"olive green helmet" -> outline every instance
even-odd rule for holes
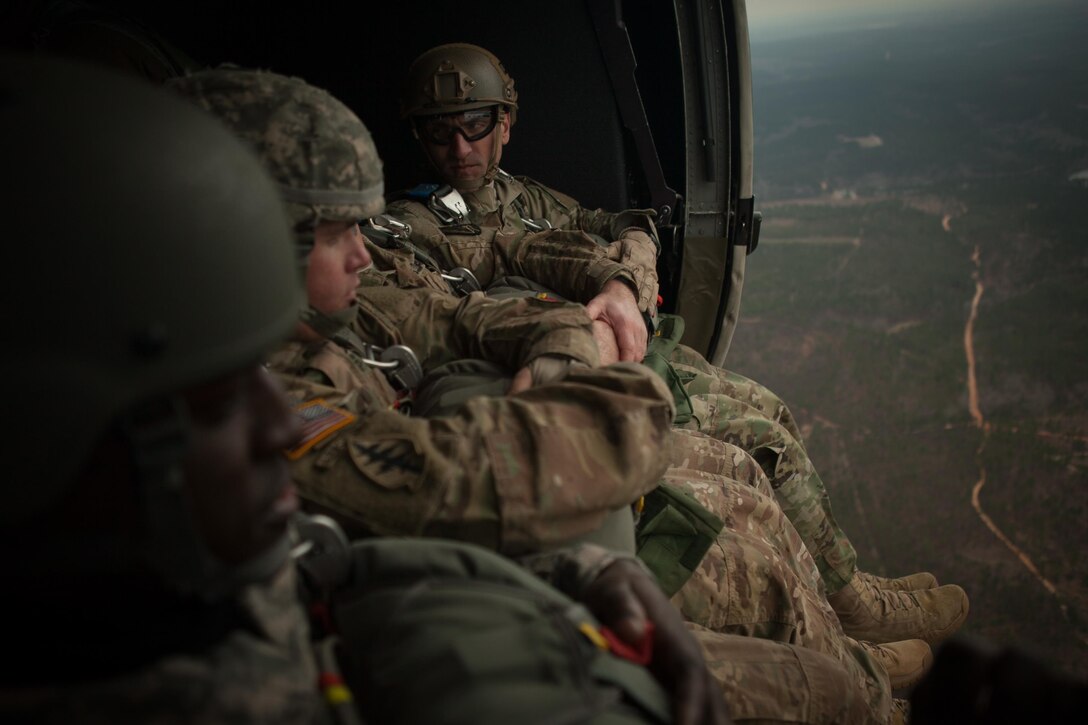
[[[453,113],[499,105],[505,108],[513,125],[518,107],[514,82],[497,57],[482,47],[464,43],[455,43],[435,47],[419,56],[410,67],[402,97],[401,114],[404,118]]]
[[[4,158],[5,230],[10,250],[2,272],[7,301],[3,318],[2,394],[9,417],[5,441],[5,493],[0,522],[13,525],[50,510],[77,478],[86,458],[117,420],[141,405],[252,364],[288,335],[296,324],[301,290],[289,229],[276,188],[249,150],[213,119],[167,92],[132,78],[76,63],[7,57],[0,60],[0,158]]]
[[[368,129],[351,110],[328,93],[297,78],[262,71],[222,67],[171,81],[167,84],[216,116],[252,146],[279,187],[299,243],[306,252],[313,242],[313,230],[320,221],[356,221],[378,215],[384,210],[384,186],[381,162]]]

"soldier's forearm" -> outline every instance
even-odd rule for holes
[[[656,299],[658,292],[658,279],[656,267],[657,257],[657,249],[654,239],[642,230],[633,227],[624,230],[619,238],[608,246],[608,257],[624,266],[633,278],[639,311],[653,313],[656,309]]]
[[[434,513],[437,527],[445,529],[482,504],[496,504],[500,526],[498,546],[507,554],[517,554],[555,547],[597,529],[610,511],[631,503],[657,485],[664,466],[660,453],[672,413],[672,398],[662,384],[635,364],[603,369],[573,368],[562,382],[529,390],[512,398],[471,400],[461,416],[433,421],[437,439],[449,440],[474,474],[449,482],[442,507]],[[450,436],[458,427],[467,435]]]
[[[472,294],[462,305],[457,325],[467,357],[476,357],[517,370],[541,355],[558,355],[592,366],[599,362],[588,317],[581,306],[527,298],[503,300],[491,300]]]

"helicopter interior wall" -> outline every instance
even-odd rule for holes
[[[265,5],[182,2],[145,3],[128,0],[98,2],[146,24],[203,64],[226,62],[299,76],[333,93],[355,110],[370,128],[386,165],[387,189],[392,191],[435,179],[397,111],[401,85],[410,62],[423,51],[442,42],[469,42],[486,46],[499,56],[515,79],[520,96],[520,110],[512,141],[504,151],[503,168],[530,176],[569,193],[585,205],[616,209],[632,205],[627,145],[588,10],[582,0],[454,3],[444,4],[414,0],[353,4],[312,2],[274,10]]]
[[[465,5],[416,0],[347,4],[315,0],[309,4],[273,10],[263,3],[162,0],[153,4],[136,0],[90,0],[93,6],[113,10],[148,27],[203,64],[233,63],[298,76],[327,89],[354,109],[370,127],[384,161],[389,193],[437,179],[399,113],[398,100],[408,65],[419,53],[442,42],[470,41],[494,50],[517,81],[521,107],[511,143],[504,151],[503,167],[515,173],[528,175],[574,196],[585,206],[612,209],[653,206],[632,133],[624,128],[593,18],[607,17],[619,7],[637,62],[635,72],[666,185],[685,197],[689,141],[684,113],[684,79],[677,27],[677,13],[672,3],[646,3],[641,0],[526,0],[514,4],[483,0]],[[680,286],[682,228],[663,228],[659,276],[665,311],[674,311]],[[49,0],[48,4],[76,4],[81,0]],[[684,215],[674,213],[672,223],[683,225]]]

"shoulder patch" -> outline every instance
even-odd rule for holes
[[[383,488],[392,489],[406,488],[413,491],[422,479],[424,468],[423,456],[414,440],[407,436],[394,433],[387,433],[363,440],[352,440],[348,447],[350,458],[361,473],[367,478]]]
[[[288,459],[297,460],[316,445],[356,420],[356,416],[344,409],[331,406],[322,398],[317,398],[301,403],[295,407],[295,412],[302,420],[302,427],[303,437],[301,443],[296,447],[285,452]]]

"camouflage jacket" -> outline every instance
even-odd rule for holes
[[[441,275],[442,269],[436,269],[425,263],[407,246],[395,239],[391,239],[381,245],[367,238],[366,245],[373,261],[372,265],[360,273],[360,288],[391,286],[404,289],[427,288],[446,294],[453,294],[454,290]]]
[[[598,363],[598,351],[592,337],[591,323],[581,306],[531,299],[491,300],[476,292],[462,299],[430,289],[405,290],[387,286],[362,286],[357,293],[358,314],[350,327],[366,342],[383,347],[400,344],[412,347],[425,371],[455,359],[478,358],[507,367],[512,373],[541,355],[561,355],[591,366]]]
[[[635,289],[640,309],[647,312],[656,304],[657,288],[656,258],[657,252],[656,232],[649,211],[632,210],[616,213],[583,209],[575,200],[525,177],[515,178],[501,171],[492,184],[475,191],[461,194],[469,209],[464,223],[445,224],[424,204],[411,198],[394,201],[387,206],[388,214],[411,226],[411,242],[423,249],[447,270],[460,266],[470,269],[484,287],[506,275],[517,275],[536,281],[570,300],[585,303],[598,294],[608,280],[620,278]],[[551,230],[532,231],[550,225]]]
[[[449,418],[410,418],[393,411],[396,394],[379,371],[357,367],[344,350],[328,342],[311,345],[288,343],[269,362],[306,420],[305,441],[291,453],[294,481],[305,498],[350,525],[376,535],[428,535],[464,540],[514,555],[551,548],[597,529],[608,513],[634,501],[656,485],[665,466],[660,452],[674,412],[671,396],[658,378],[641,366],[626,364],[600,369],[574,367],[558,383],[537,387],[515,396],[471,399]]]

